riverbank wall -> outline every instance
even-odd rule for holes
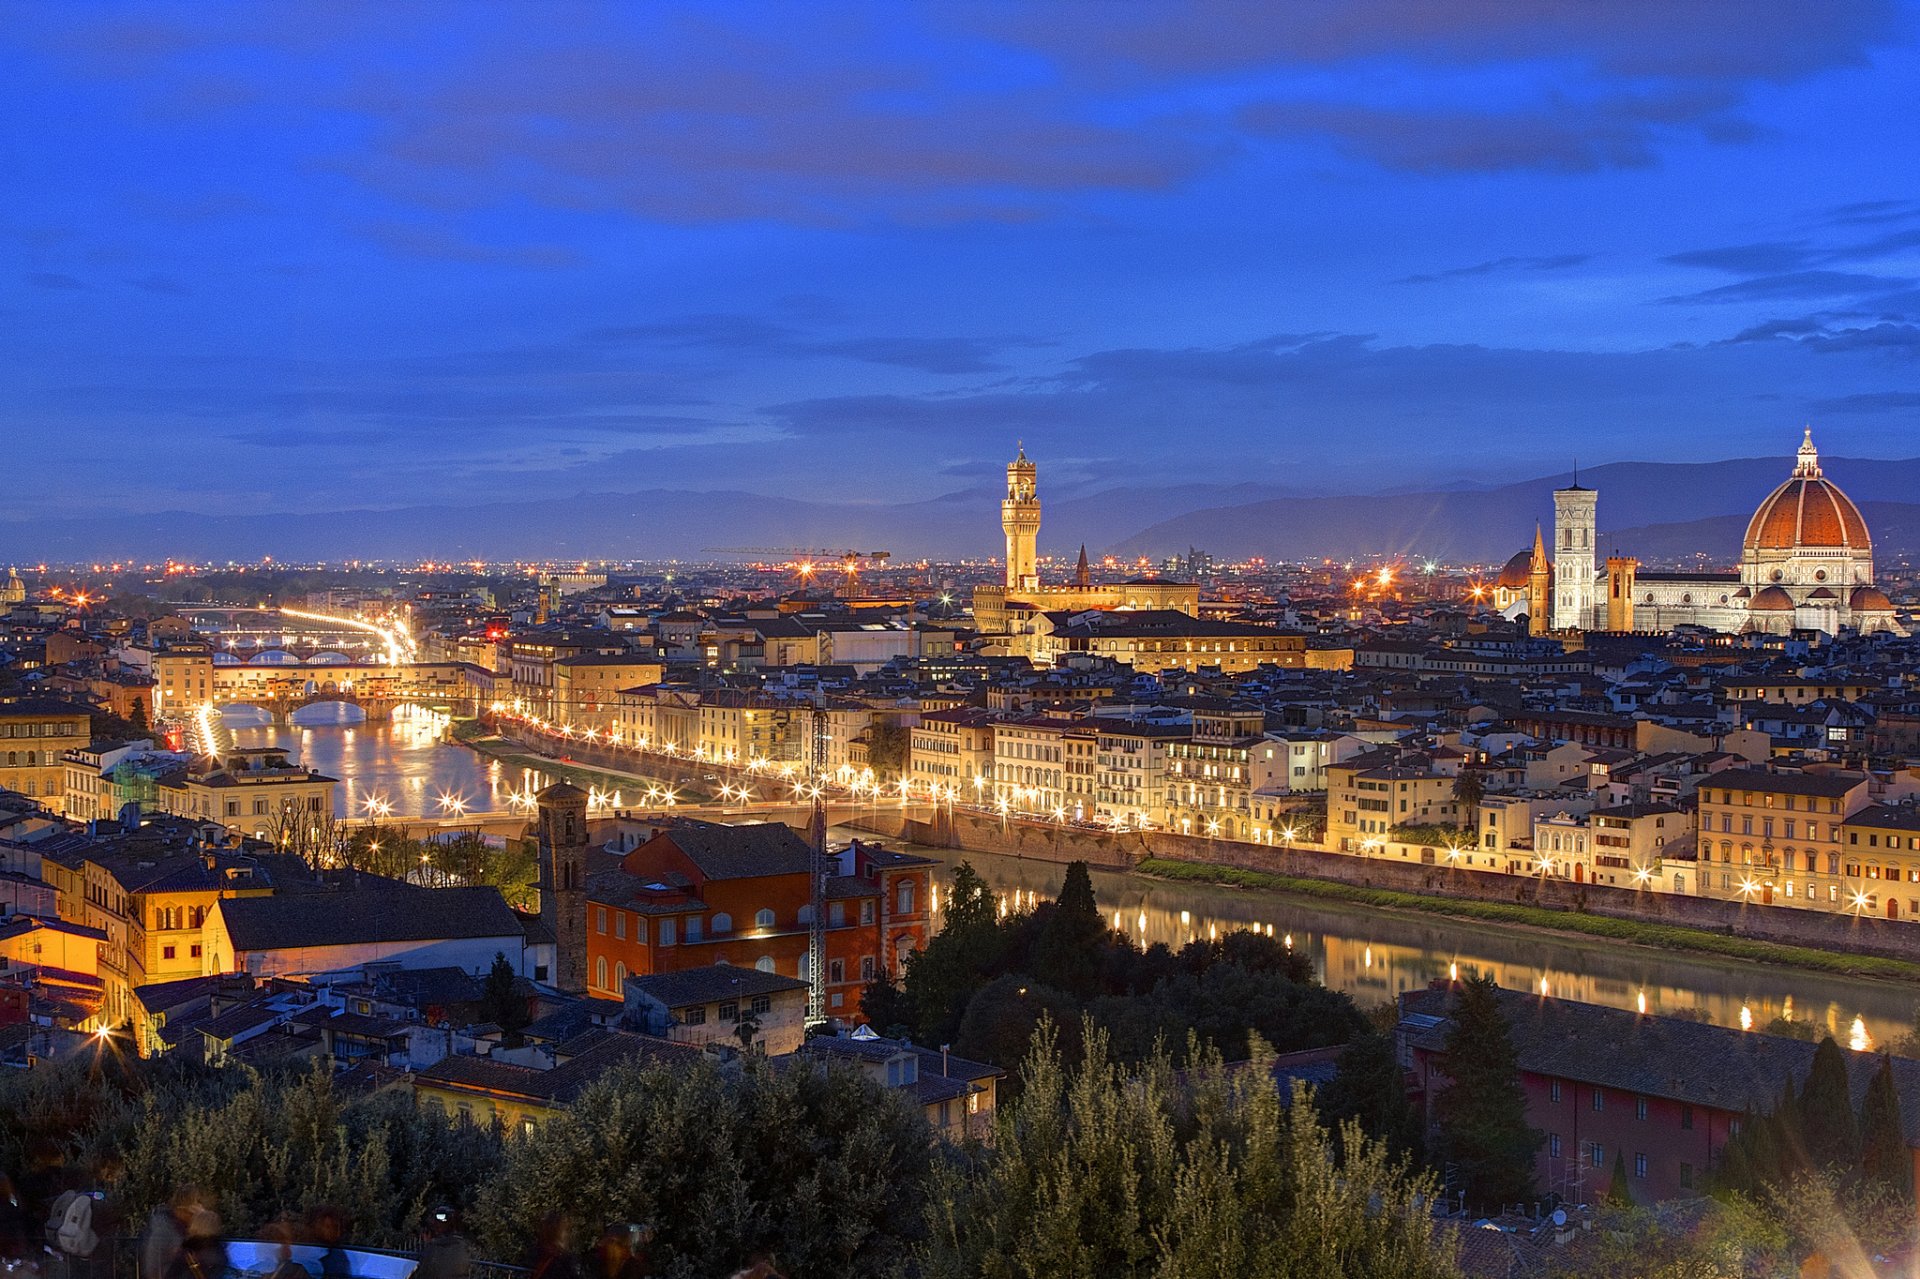
[[[1028,823],[961,811],[942,815],[938,825],[882,813],[852,819],[847,824],[885,838],[1062,863],[1081,860],[1096,868],[1130,872],[1148,858],[1258,871],[1438,898],[1513,904],[1680,927],[1828,951],[1920,961],[1920,924],[1615,887],[1359,856],[1306,847],[1280,848],[1182,835],[1165,831],[1102,831],[1056,824]]]

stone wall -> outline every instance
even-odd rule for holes
[[[1300,847],[1291,850],[1156,831],[1122,833],[1043,823],[1008,821],[982,814],[954,812],[950,836],[929,823],[886,816],[868,826],[866,817],[850,823],[885,837],[932,845],[1063,863],[1081,859],[1098,868],[1127,871],[1148,857],[1272,872],[1435,897],[1518,904],[1646,922],[1664,923],[1767,941],[1840,952],[1920,960],[1920,923],[1852,916],[1567,881],[1424,864],[1411,860],[1371,858]]]

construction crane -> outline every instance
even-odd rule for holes
[[[865,551],[791,547],[733,547],[729,548],[703,548],[702,553],[776,558],[790,563],[802,582],[810,582],[817,574],[831,566],[836,566],[843,582],[841,593],[848,598],[858,595],[859,573],[880,569],[891,556],[888,550]]]

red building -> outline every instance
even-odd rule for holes
[[[688,821],[666,829],[623,856],[618,867],[592,876],[588,883],[587,978],[589,995],[620,1000],[625,978],[726,963],[807,979],[812,906],[808,872],[810,848],[791,828],[777,822],[737,826]],[[924,946],[932,930],[932,860],[855,842],[834,856],[825,896],[828,1015],[857,1020],[861,988],[881,972],[903,973],[907,956]]]
[[[1622,1156],[1634,1200],[1642,1204],[1703,1194],[1707,1175],[1745,1114],[1771,1111],[1789,1077],[1798,1085],[1807,1080],[1815,1043],[1512,991],[1498,995],[1517,1051],[1529,1123],[1547,1135],[1537,1157],[1536,1187],[1570,1202],[1594,1202],[1609,1189],[1616,1156]],[[1451,1026],[1448,1016],[1452,993],[1446,982],[1401,996],[1397,1037],[1402,1059],[1414,1077],[1415,1101],[1431,1123],[1433,1098],[1446,1086],[1444,1045]],[[1892,1058],[1908,1145],[1920,1156],[1920,1061]],[[1856,1112],[1881,1058],[1873,1052],[1848,1052],[1847,1061]],[[1920,1187],[1920,1158],[1915,1158],[1916,1185]]]

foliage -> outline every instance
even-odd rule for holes
[[[1816,1048],[1807,1080],[1799,1100],[1800,1129],[1808,1162],[1812,1167],[1851,1166],[1859,1161],[1859,1139],[1851,1102],[1846,1060],[1835,1040],[1830,1036],[1821,1040]]]
[[[1526,1123],[1526,1099],[1520,1084],[1517,1054],[1497,998],[1498,987],[1490,977],[1478,976],[1462,982],[1450,1013],[1451,1025],[1444,1048],[1447,1082],[1435,1098],[1436,1158],[1452,1165],[1457,1179],[1449,1188],[1464,1191],[1468,1204],[1490,1210],[1534,1198],[1534,1159],[1546,1136]]]
[[[1548,1273],[1555,1279],[1615,1279],[1630,1275],[1637,1279],[1744,1279],[1751,1275],[1781,1273],[1776,1261],[1787,1245],[1785,1234],[1775,1218],[1744,1198],[1727,1201],[1695,1200],[1652,1208],[1603,1205],[1595,1215],[1592,1230],[1548,1255]]]
[[[1222,1279],[1227,1277],[1425,1279],[1456,1275],[1453,1240],[1431,1228],[1424,1205],[1436,1190],[1430,1177],[1414,1175],[1350,1124],[1337,1141],[1319,1120],[1306,1088],[1297,1085],[1287,1105],[1270,1082],[1270,1056],[1263,1047],[1245,1068],[1226,1067],[1216,1053],[1191,1045],[1192,1070],[1178,1078],[1165,1051],[1131,1073],[1114,1058],[1105,1035],[1086,1022],[1084,1060],[1069,1068],[1049,1027],[1023,1069],[1023,1089],[997,1112],[992,1150],[936,1169],[922,1273],[929,1279]]]
[[[751,1059],[731,1075],[713,1062],[616,1068],[587,1088],[570,1109],[509,1143],[502,1173],[488,1181],[474,1219],[493,1256],[517,1256],[545,1215],[559,1209],[589,1233],[616,1221],[652,1221],[658,1232],[651,1252],[658,1275],[684,1277],[727,1273],[755,1248],[773,1247],[784,1271],[812,1279],[900,1274],[915,1243],[931,1149],[931,1133],[896,1093],[846,1069],[776,1069]]]
[[[879,778],[897,778],[905,773],[909,759],[910,731],[900,723],[889,721],[876,721],[867,728],[868,764]]]
[[[1769,1021],[1762,1033],[1779,1037],[1797,1039],[1814,1043],[1820,1034],[1815,1023],[1806,1020],[1794,1021],[1777,1015]]]
[[[1025,1059],[1043,1016],[1072,1029],[1086,1012],[1105,1033],[1116,1057],[1125,1062],[1146,1061],[1164,1041],[1179,1065],[1191,1038],[1236,1060],[1247,1056],[1253,1035],[1284,1051],[1343,1044],[1367,1027],[1351,999],[1318,983],[1309,960],[1274,940],[1249,931],[1192,942],[1177,952],[1161,944],[1142,949],[1103,920],[1084,864],[1071,864],[1059,900],[1003,915],[989,888],[964,862],[954,870],[943,931],[910,960],[900,1000],[880,988],[871,993],[888,1017],[909,1014],[911,1036],[929,1047],[951,1042],[961,1054],[1007,1065]],[[1061,1047],[1071,1058],[1078,1049],[1070,1029]]]
[[[1485,779],[1482,773],[1476,770],[1464,769],[1455,778],[1452,790],[1453,798],[1458,802],[1469,807],[1478,806],[1485,794]]]
[[[1622,1151],[1616,1152],[1614,1165],[1606,1198],[1606,1203],[1614,1207],[1628,1207],[1633,1205],[1634,1201]]]
[[[1165,879],[1267,889],[1376,907],[1424,912],[1466,919],[1532,926],[1676,950],[1717,954],[1750,961],[1824,972],[1904,979],[1920,978],[1920,962],[1786,945],[1678,926],[1599,916],[1578,911],[1394,891],[1278,873],[1151,857],[1136,865],[1136,872]]]
[[[1392,841],[1414,845],[1447,845],[1462,846],[1475,844],[1475,834],[1466,828],[1448,823],[1418,823],[1392,826],[1387,833]]]
[[[1905,1139],[1903,1119],[1890,1057],[1883,1054],[1863,1100],[1859,1127],[1862,1145],[1861,1172],[1864,1179],[1904,1199],[1911,1199],[1913,1192],[1913,1170],[1911,1153]]]
[[[1421,1118],[1408,1099],[1402,1069],[1391,1033],[1372,1027],[1351,1041],[1338,1060],[1335,1077],[1315,1095],[1324,1121],[1337,1132],[1349,1121],[1357,1122],[1369,1136],[1384,1143],[1393,1155],[1419,1160],[1424,1144]]]
[[[496,1024],[505,1032],[510,1046],[518,1043],[520,1033],[530,1021],[527,998],[520,988],[519,981],[512,964],[498,951],[484,982],[479,1004],[480,1019]]]
[[[862,990],[861,1010],[868,1023],[876,1028],[877,1032],[888,1038],[910,1037],[913,1032],[914,1011],[899,984],[894,981],[890,973],[882,971]]]

